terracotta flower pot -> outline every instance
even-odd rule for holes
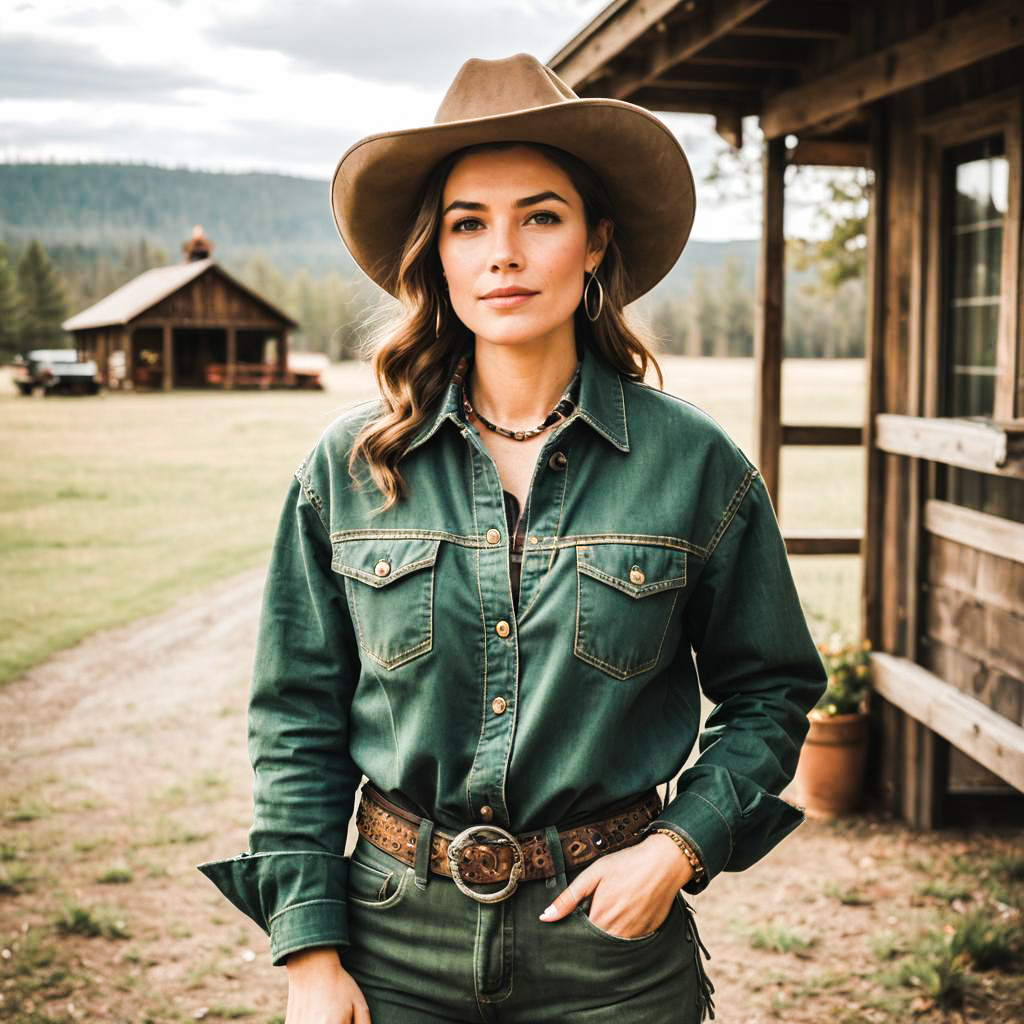
[[[861,794],[868,738],[868,715],[862,712],[827,716],[811,712],[810,728],[801,753],[794,781],[799,797],[808,817],[826,819],[850,813],[857,808]]]

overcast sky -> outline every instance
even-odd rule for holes
[[[344,149],[366,134],[429,123],[457,69],[469,57],[499,58],[526,50],[546,62],[607,3],[603,0],[279,0],[0,0],[0,160],[130,161],[207,170],[269,170],[327,180]],[[661,115],[678,137],[691,162],[699,191],[693,239],[757,238],[761,229],[758,200],[716,202],[701,180],[713,151],[720,147],[710,116]]]

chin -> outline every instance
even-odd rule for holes
[[[508,316],[496,322],[492,320],[468,325],[478,339],[494,344],[505,345],[527,344],[537,339],[551,334],[557,331],[564,321],[552,322],[540,322],[535,319],[526,320]]]

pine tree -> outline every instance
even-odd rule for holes
[[[16,284],[15,276],[6,247],[0,245],[0,361],[7,362],[23,347],[21,341],[21,303]]]
[[[42,347],[59,347],[66,344],[66,337],[60,325],[67,315],[67,303],[64,283],[50,261],[42,245],[34,238],[22,255],[17,266],[17,282],[23,310],[22,345],[26,349]]]

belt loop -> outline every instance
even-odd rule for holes
[[[434,824],[430,819],[423,817],[420,822],[415,855],[415,884],[421,890],[425,890],[428,884],[430,869],[430,861],[432,849],[432,835]]]
[[[560,892],[567,887],[566,870],[563,850],[559,836],[559,832],[555,826],[547,826],[544,831],[545,838],[555,874],[553,879],[549,878],[545,880],[548,886],[557,885]]]

